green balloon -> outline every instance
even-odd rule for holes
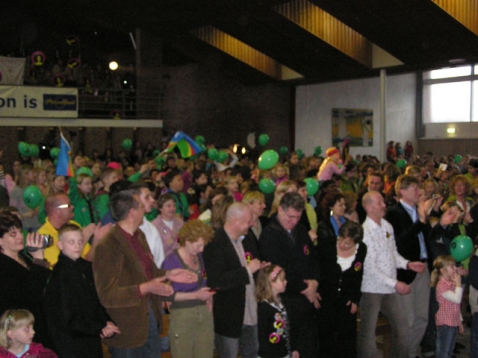
[[[156,157],[161,153],[160,150],[157,149],[153,151],[153,157]]]
[[[267,150],[262,153],[260,157],[259,156],[258,165],[259,169],[266,170],[273,168],[277,163],[279,159],[279,157],[278,153],[274,150]]]
[[[301,149],[297,149],[296,151],[296,155],[297,154],[299,159],[302,159],[304,155]]]
[[[228,157],[228,153],[225,151],[219,151],[218,153],[217,160],[219,163],[223,163]]]
[[[462,158],[462,156],[458,154],[454,157],[454,163],[457,164],[461,162]]]
[[[450,245],[450,252],[452,257],[458,262],[465,260],[472,254],[473,250],[473,242],[469,236],[463,235],[457,235],[452,241]]]
[[[208,158],[213,161],[215,161],[217,159],[218,155],[218,150],[215,148],[209,148],[208,153]]]
[[[284,146],[281,146],[279,151],[281,155],[286,155],[288,152],[288,148]]]
[[[321,152],[322,154],[322,150],[321,146],[316,146],[318,147],[315,147],[314,151],[314,155],[319,156],[320,156]]]
[[[75,174],[77,176],[81,174],[85,174],[91,177],[93,177],[93,174],[90,168],[88,167],[82,167],[78,169]]]
[[[202,153],[207,151],[207,148],[204,144],[200,144],[201,152]]]
[[[23,193],[23,198],[25,205],[32,209],[38,207],[42,201],[43,197],[41,191],[39,187],[35,185],[31,185],[27,187],[26,187]]]
[[[267,144],[269,141],[269,136],[266,134],[262,134],[260,135],[258,140],[260,145],[263,146],[267,145]]]
[[[318,182],[316,179],[312,178],[308,178],[304,179],[305,183],[306,183],[306,187],[308,195],[308,196],[312,196],[316,194],[318,191],[319,187]]]
[[[30,156],[30,145],[27,143],[22,141],[18,143],[18,149],[19,153],[23,156]]]
[[[38,157],[39,155],[39,149],[38,145],[34,144],[31,144],[30,147],[30,155],[34,157]]]
[[[59,148],[56,147],[52,147],[50,151],[50,155],[52,159],[56,159],[59,155],[59,151],[60,152]]]
[[[158,166],[162,167],[164,165],[165,161],[166,160],[162,157],[156,157],[155,160],[155,164]]]
[[[198,143],[200,145],[204,145],[206,141],[205,140],[204,136],[201,135],[197,135],[195,138],[196,143]]]
[[[125,139],[124,139],[122,143],[122,147],[126,150],[130,150],[132,146],[132,142],[131,139],[127,138]]]
[[[398,161],[397,159],[396,166],[399,168],[405,168],[407,165],[407,161],[404,159],[399,159]]]
[[[275,185],[271,178],[264,178],[260,180],[259,185],[259,189],[265,194],[270,194],[274,192],[275,190]]]

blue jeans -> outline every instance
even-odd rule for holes
[[[258,325],[251,326],[247,325],[243,325],[241,335],[239,338],[232,338],[216,334],[215,337],[216,348],[219,354],[220,358],[236,358],[238,355],[239,350],[242,358],[257,358],[259,346],[258,337]]]
[[[472,315],[472,323],[470,333],[471,344],[470,353],[470,358],[478,358],[478,312]]]
[[[155,316],[150,304],[149,315],[148,337],[144,345],[136,348],[121,348],[109,347],[109,351],[112,357],[113,358],[161,358],[161,340],[159,336],[158,324]]]
[[[455,343],[456,337],[458,331],[458,327],[453,327],[442,325],[437,327],[436,355],[434,356],[437,358],[449,358],[452,356]]]

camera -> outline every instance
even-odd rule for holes
[[[52,246],[54,242],[53,237],[49,235],[42,235],[38,234],[37,236],[40,241],[43,244],[39,247],[26,246],[26,250],[30,252],[34,252],[38,250],[44,249]]]

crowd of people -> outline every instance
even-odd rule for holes
[[[119,157],[94,151],[90,157],[80,154],[73,156],[74,177],[57,176],[51,159],[23,158],[13,161],[11,171],[0,172],[0,292],[0,357],[56,357],[103,357],[102,343],[107,346],[112,357],[159,357],[162,350],[169,349],[173,357],[237,357],[239,352],[242,357],[377,357],[375,330],[380,311],[391,324],[392,357],[452,357],[456,334],[464,329],[460,316],[463,292],[469,292],[472,313],[470,357],[478,357],[478,309],[476,301],[478,286],[478,257],[470,255],[459,262],[451,256],[453,239],[460,234],[476,239],[478,224],[478,159],[470,156],[434,158],[431,152],[418,157],[408,143],[404,152],[392,145],[384,163],[372,156],[343,156],[338,148],[328,148],[324,157],[293,152],[281,158],[272,169],[260,170],[256,159],[227,150],[228,158],[220,162],[209,159],[207,151],[192,158],[182,158],[173,152],[158,160],[152,146],[135,145],[130,157],[124,150]],[[38,185],[44,198],[33,208],[22,200],[27,186]],[[169,314],[169,338],[160,337],[163,315]],[[266,191],[259,183],[266,177],[275,183],[275,192]],[[313,177],[319,185],[317,191],[304,179]]]

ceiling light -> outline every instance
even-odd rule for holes
[[[114,71],[118,69],[119,66],[117,62],[115,61],[111,61],[109,64],[109,66],[110,70]]]
[[[450,134],[455,134],[456,130],[456,128],[454,127],[451,127],[447,128],[447,133]]]

